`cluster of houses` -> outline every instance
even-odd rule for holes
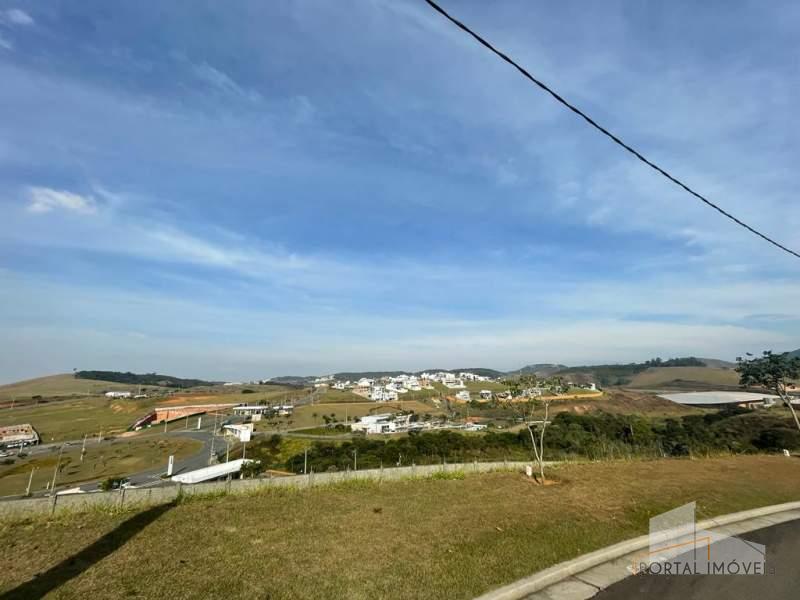
[[[332,376],[326,376],[315,379],[314,384],[315,388],[329,387],[336,390],[350,390],[357,394],[376,402],[386,402],[397,401],[404,393],[426,390],[434,390],[433,383],[439,383],[448,389],[461,390],[456,395],[458,399],[469,401],[469,394],[466,390],[466,382],[491,381],[491,378],[468,372],[454,373],[441,371],[432,373],[425,372],[418,375],[404,374],[379,378],[362,378],[356,381],[345,381],[337,380]],[[481,391],[482,397],[484,393],[488,394],[487,399],[492,397],[490,391]]]
[[[444,422],[418,421],[412,421],[412,414],[408,413],[383,413],[385,414],[367,415],[351,425],[351,431],[356,432],[362,432],[366,434],[386,434],[439,429],[462,429],[470,431],[476,431],[486,429],[486,425],[473,422],[469,422],[465,424],[456,424]]]

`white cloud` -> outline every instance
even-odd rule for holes
[[[5,11],[2,16],[2,20],[10,24],[24,26],[29,26],[34,24],[34,19],[27,13],[20,9],[14,8]]]
[[[10,51],[14,50],[13,49],[13,45],[11,41],[1,35],[0,36],[0,48]]]
[[[76,194],[70,192],[41,187],[31,187],[29,190],[29,203],[27,208],[29,212],[36,213],[46,213],[55,210],[65,210],[82,214],[94,214],[97,209],[96,203],[93,198]]]
[[[193,66],[193,70],[195,74],[199,79],[223,92],[242,97],[254,102],[260,100],[261,96],[256,91],[245,89],[233,80],[229,75],[205,62]]]

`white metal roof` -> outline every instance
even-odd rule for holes
[[[171,480],[183,483],[192,484],[201,482],[226,476],[226,475],[236,473],[240,471],[244,463],[253,462],[248,459],[238,459],[229,462],[211,466],[192,471],[187,472],[172,476]]]

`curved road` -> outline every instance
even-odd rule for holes
[[[628,600],[640,598],[656,598],[660,600],[688,600],[692,599],[713,600],[794,600],[800,597],[800,520],[796,520],[743,534],[739,538],[766,546],[766,573],[760,576],[752,575],[693,575],[689,576],[665,575],[642,575],[632,576],[598,593],[593,600]]]

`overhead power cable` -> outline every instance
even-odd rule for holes
[[[581,110],[569,102],[547,85],[532,75],[523,67],[463,23],[452,16],[432,0],[425,0],[431,7],[490,51],[517,69],[524,77],[549,94],[557,101],[582,118],[589,124],[644,163],[696,198],[745,229],[788,254],[800,259],[800,253],[787,247],[749,225],[725,210],[650,160],[593,119]]]

